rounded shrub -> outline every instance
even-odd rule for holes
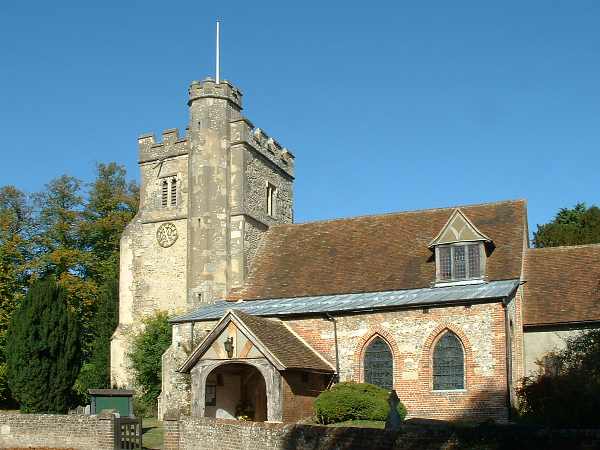
[[[385,421],[389,412],[388,398],[390,394],[387,390],[368,383],[358,383],[344,382],[335,385],[330,389],[321,393],[315,401],[315,412],[318,422],[325,424],[342,422],[350,420],[362,420]],[[400,401],[397,408],[402,420],[406,415],[406,409]]]

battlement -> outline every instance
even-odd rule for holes
[[[294,176],[294,155],[286,148],[281,146],[274,138],[270,137],[261,129],[256,127],[246,118],[241,118],[230,122],[231,134],[231,145],[246,144],[265,157],[286,173],[292,177]]]
[[[188,130],[186,129],[184,137],[180,137],[179,130],[174,128],[162,131],[162,142],[157,142],[153,133],[141,135],[138,139],[139,155],[139,163],[147,162],[164,159],[170,157],[184,155],[188,153]]]
[[[240,109],[242,109],[242,92],[230,83],[227,81],[221,81],[218,85],[213,79],[209,77],[202,81],[193,81],[188,91],[189,95],[188,106],[194,101],[203,98],[218,98],[228,100],[234,104]]]

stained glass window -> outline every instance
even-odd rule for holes
[[[453,252],[453,264],[454,274],[453,278],[457,280],[465,279],[467,274],[466,266],[465,261],[465,246],[456,246],[452,248]]]
[[[480,247],[479,243],[472,245],[468,245],[468,256],[469,278],[476,278],[481,277],[481,268]]]
[[[375,337],[368,346],[365,352],[364,361],[364,374],[365,382],[376,385],[388,390],[392,390],[393,386],[393,358],[392,353],[385,341],[379,337]]]
[[[464,389],[464,352],[460,341],[454,333],[448,331],[439,339],[435,346],[433,356],[433,390],[451,390]]]
[[[451,251],[451,247],[439,247],[439,271],[441,280],[450,280],[452,277]]]
[[[483,274],[481,256],[481,250],[482,244],[476,243],[477,244],[455,245],[440,246],[437,250],[438,266],[438,276],[439,281],[455,281],[483,278]]]

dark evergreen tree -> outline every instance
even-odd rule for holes
[[[534,234],[534,245],[537,247],[548,247],[591,244],[600,243],[600,208],[596,206],[587,207],[585,203],[577,203],[573,209],[565,208],[561,208],[552,221],[546,224],[538,225],[537,231]]]
[[[110,388],[110,339],[118,323],[118,300],[119,288],[117,278],[114,276],[109,279],[101,286],[98,301],[98,309],[92,323],[94,338],[92,342],[89,360],[83,365],[74,388],[79,395],[81,402],[87,401],[87,393],[88,389],[93,389]]]
[[[20,404],[23,411],[32,412],[50,412],[63,413],[67,411],[73,398],[72,388],[80,368],[81,358],[78,321],[74,314],[69,310],[65,296],[65,290],[59,287],[53,277],[35,282],[31,287],[20,306],[13,315],[9,329],[9,338],[7,346],[7,369],[8,380],[11,391]]]

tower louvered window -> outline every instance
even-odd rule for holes
[[[174,178],[171,181],[171,195],[170,202],[171,206],[176,206],[177,204],[177,180],[178,179]]]
[[[167,207],[168,205],[168,195],[169,189],[168,182],[166,179],[162,181],[161,186],[162,191],[161,192],[161,206],[163,207]]]
[[[379,337],[375,337],[368,346],[365,352],[364,359],[364,376],[365,382],[376,385],[388,390],[393,390],[393,358],[391,350],[385,341]]]
[[[454,333],[448,331],[439,339],[435,346],[433,354],[433,390],[455,390],[464,389],[464,354],[461,342]]]

